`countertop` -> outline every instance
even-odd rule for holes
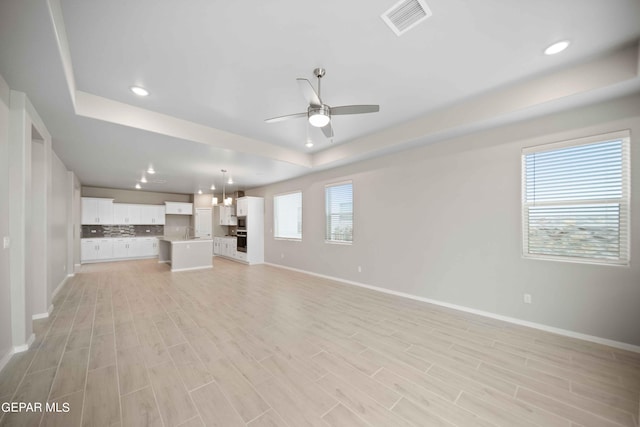
[[[158,236],[158,239],[161,240],[173,243],[195,242],[211,242],[214,240],[211,238],[198,238],[194,237],[186,239],[183,237]]]

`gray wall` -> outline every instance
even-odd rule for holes
[[[521,255],[521,148],[528,146],[627,129],[635,136],[640,134],[640,95],[466,136],[252,190],[247,194],[265,197],[265,261],[374,286],[608,339],[640,345],[640,216],[632,215],[631,267],[620,267],[525,259]],[[324,185],[352,179],[354,188],[354,245],[324,244]],[[275,240],[273,236],[273,194],[303,190],[303,242]],[[632,173],[632,212],[640,212],[640,173]],[[632,171],[640,170],[640,142],[633,140],[631,149]],[[532,294],[533,304],[523,305],[523,293]]]
[[[164,204],[165,201],[184,202],[192,202],[192,196],[188,194],[165,193],[136,190],[127,190],[111,188],[106,188],[82,186],[81,193],[82,197],[113,198],[115,203],[153,204]]]
[[[46,204],[46,188],[47,182],[45,156],[45,144],[41,141],[34,139],[31,144],[31,190],[30,194],[31,202],[31,213],[29,222],[26,228],[27,237],[26,278],[26,296],[27,308],[25,314],[29,323],[33,315],[47,313],[49,305],[47,299],[47,220],[48,210]]]
[[[9,250],[0,245],[0,360],[11,350],[12,346],[11,313],[11,294],[9,268]],[[8,153],[9,115],[9,88],[0,75],[0,200],[5,201],[9,201],[9,157]],[[4,236],[9,236],[9,203],[3,202],[0,205],[0,242]]]
[[[52,195],[49,210],[49,262],[51,274],[50,284],[47,290],[47,295],[49,303],[51,302],[51,293],[63,282],[67,275],[68,257],[68,248],[73,246],[73,241],[69,239],[70,235],[68,229],[73,227],[73,217],[72,213],[67,211],[73,197],[72,188],[69,184],[69,178],[67,174],[67,170],[65,166],[55,153],[52,155]]]

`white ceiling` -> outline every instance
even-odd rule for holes
[[[238,188],[254,187],[494,125],[639,91],[637,40],[640,36],[640,0],[590,0],[486,1],[428,0],[433,16],[399,38],[378,17],[397,0],[225,2],[194,0],[187,2],[148,0],[8,0],[0,2],[0,73],[12,89],[26,92],[53,136],[55,152],[85,185],[131,188],[150,163],[158,170],[155,177],[167,183],[143,185],[147,190],[191,193],[221,182],[220,168],[229,169]],[[294,80],[299,76],[313,80],[312,69],[320,65],[328,70],[323,82],[323,100],[330,105],[381,104],[377,114],[333,117],[332,122],[336,136],[332,145],[315,127],[308,130],[315,146],[306,149],[307,120],[265,124],[265,118],[305,111],[306,104]],[[563,38],[573,41],[568,50],[556,56],[544,56],[544,47]],[[142,85],[152,94],[142,99],[129,92],[130,85]]]

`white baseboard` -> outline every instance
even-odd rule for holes
[[[51,299],[52,298],[53,299],[62,289],[66,284],[69,278],[75,277],[73,276],[76,274],[68,274],[60,283],[52,293]]]
[[[2,371],[9,361],[13,355],[14,353],[14,349],[12,348],[10,348],[5,355],[0,358],[0,372]]]
[[[486,317],[536,329],[560,335],[578,339],[634,352],[640,353],[640,346],[627,343],[590,335],[537,323],[467,307],[396,291],[384,288],[369,285],[336,277],[321,274],[273,263],[266,262],[263,264],[275,267],[308,274],[314,276],[332,280],[337,282],[356,286],[384,293],[424,302]]]
[[[47,312],[43,313],[36,314],[32,315],[32,320],[37,320],[41,319],[48,318],[53,310],[54,307],[52,303],[49,307]]]
[[[28,340],[26,344],[18,346],[14,346],[13,351],[13,353],[18,353],[23,352],[28,350],[33,343],[35,339],[35,335],[36,334],[32,333]]]
[[[81,267],[81,264],[74,264],[74,273],[78,272]]]
[[[208,269],[213,267],[211,266],[206,266],[202,267],[194,267],[190,268],[174,269],[172,267],[171,272],[194,271],[192,270],[195,270]]]

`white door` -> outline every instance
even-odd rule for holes
[[[196,208],[195,221],[195,236],[202,238],[211,238],[212,230],[212,210],[209,208]]]

